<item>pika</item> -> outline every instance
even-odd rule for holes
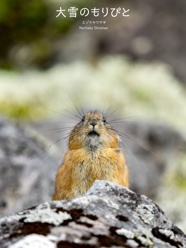
[[[90,111],[84,115],[82,119],[74,128],[71,132],[69,137],[68,148],[65,154],[63,162],[56,174],[55,189],[53,200],[69,199],[86,193],[90,187],[91,187],[95,180],[107,180],[129,188],[129,177],[125,159],[124,153],[119,146],[120,137],[117,133],[107,121],[103,114],[98,111]]]

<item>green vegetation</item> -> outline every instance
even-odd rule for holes
[[[179,191],[183,191],[183,193],[185,193],[186,185],[186,165],[185,167],[186,163],[186,155],[184,154],[183,153],[180,159],[180,164],[179,164],[174,172],[173,177],[172,175],[172,179],[175,183],[176,188],[177,187]]]
[[[4,113],[12,119],[21,120],[35,120],[40,119],[43,117],[44,119],[44,116],[42,108],[42,104],[40,104],[40,108],[38,108],[38,104],[36,101],[32,100],[27,100],[29,101],[24,101],[24,105],[23,102],[15,101],[9,102],[11,101],[2,101],[0,104],[0,112],[3,113]]]
[[[79,18],[56,18],[56,10],[61,6],[67,8],[75,4],[75,6],[80,7],[86,2],[84,0],[68,1],[63,1],[54,3],[53,1],[37,0],[28,0],[30,1],[22,0],[1,0],[0,3],[0,68],[7,69],[13,69],[15,65],[11,57],[13,57],[15,50],[26,46],[28,55],[32,56],[32,64],[33,64],[41,68],[46,66],[47,62],[52,58],[51,48],[52,49],[51,43],[58,39],[59,37],[63,37],[71,28],[77,20]],[[44,42],[44,47],[42,46]]]
[[[141,87],[137,87],[135,88],[134,88],[132,92],[136,98],[137,99],[139,99],[139,101],[142,101],[146,103],[151,102],[151,99],[149,94],[145,88],[144,89]]]
[[[9,51],[13,45],[17,45],[32,41],[43,35],[46,21],[47,23],[47,7],[44,0],[39,0],[25,1],[23,0],[0,0],[0,35],[1,39],[0,42],[0,46],[4,49],[0,49],[0,67],[5,68],[11,68],[11,64],[8,58]]]

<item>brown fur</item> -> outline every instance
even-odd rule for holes
[[[77,124],[70,134],[68,149],[64,157],[64,160],[57,172],[55,186],[55,191],[52,200],[69,199],[86,193],[96,179],[103,180],[107,180],[121,185],[127,187],[129,186],[128,172],[123,151],[119,147],[119,136],[109,123],[106,123],[102,114],[96,111],[93,111],[86,114],[82,121]]]

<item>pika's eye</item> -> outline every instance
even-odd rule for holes
[[[85,116],[83,116],[81,121],[84,122],[85,120]]]
[[[107,118],[103,117],[103,122],[106,123],[106,119]]]

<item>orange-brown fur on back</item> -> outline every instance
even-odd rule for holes
[[[117,133],[105,119],[102,114],[96,111],[91,111],[84,116],[81,121],[75,126],[70,135],[68,149],[64,157],[63,163],[57,172],[56,178],[55,189],[53,200],[68,199],[86,193],[96,179],[103,180],[107,180],[121,185],[127,187],[129,186],[128,177],[128,168],[127,168],[123,151],[119,147],[119,138]]]

